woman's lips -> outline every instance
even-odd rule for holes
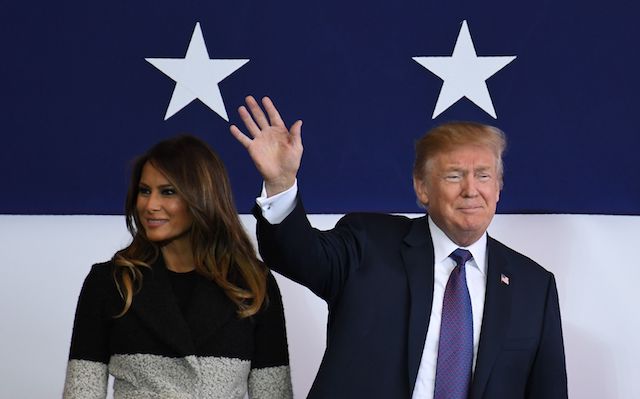
[[[159,227],[167,223],[167,220],[165,219],[148,219],[147,217],[146,222],[147,226],[150,227]]]

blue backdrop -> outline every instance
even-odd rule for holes
[[[229,124],[239,122],[236,110],[247,94],[272,96],[288,124],[303,118],[304,159],[299,179],[309,213],[342,213],[355,210],[417,212],[411,181],[414,140],[435,124],[451,120],[474,120],[499,126],[509,136],[505,182],[498,213],[580,213],[640,215],[639,134],[637,119],[640,62],[637,41],[640,36],[637,3],[629,1],[590,2],[436,1],[378,0],[347,2],[342,0],[253,2],[249,1],[115,1],[15,2],[3,5],[0,15],[1,127],[0,166],[5,188],[0,197],[0,214],[121,214],[132,159],[159,140],[185,131],[204,138],[218,151],[228,167],[239,211],[248,213],[262,182],[243,147],[228,133]],[[465,20],[478,56],[517,56],[486,81],[497,119],[465,97],[431,119],[444,81],[411,57],[450,56]],[[164,120],[176,82],[144,59],[149,58],[184,58],[198,21],[211,59],[246,59],[250,60],[218,84],[230,122],[197,99]]]

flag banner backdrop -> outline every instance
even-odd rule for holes
[[[587,2],[439,1],[226,1],[67,1],[5,2],[0,8],[0,73],[4,80],[0,94],[0,168],[5,191],[0,197],[0,326],[0,398],[57,397],[61,395],[76,299],[91,264],[108,259],[129,241],[122,215],[132,160],[160,140],[186,132],[203,138],[217,151],[227,166],[241,220],[253,235],[254,219],[248,214],[261,187],[261,179],[245,150],[229,133],[230,124],[242,125],[236,111],[247,95],[271,97],[288,125],[302,118],[304,154],[298,182],[313,226],[330,229],[345,212],[376,211],[420,216],[411,181],[414,141],[433,126],[451,120],[472,120],[496,126],[506,132],[505,183],[489,234],[537,261],[556,275],[563,321],[571,398],[640,398],[640,343],[637,339],[640,271],[636,257],[626,255],[640,244],[640,129],[636,116],[640,89],[639,4],[631,1]],[[325,346],[326,305],[303,287],[277,275],[284,299],[295,397],[307,396]]]
[[[327,0],[321,2],[181,1],[12,2],[4,5],[0,17],[3,87],[0,121],[3,131],[0,167],[12,192],[0,201],[1,214],[121,214],[131,160],[160,139],[186,131],[204,138],[220,153],[230,173],[240,213],[248,212],[261,182],[243,147],[228,134],[229,123],[240,123],[236,110],[246,95],[271,96],[288,124],[303,118],[304,161],[300,177],[307,208],[311,213],[341,213],[355,210],[417,212],[411,181],[414,140],[435,124],[451,120],[473,120],[495,125],[505,131],[509,140],[504,191],[498,213],[640,214],[640,179],[636,178],[640,129],[635,121],[640,85],[640,56],[634,43],[640,35],[636,16],[640,6],[630,1],[595,2],[429,1],[381,1],[351,2]]]

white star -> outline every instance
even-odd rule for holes
[[[176,58],[146,58],[146,60],[176,82],[175,88],[164,119],[166,120],[172,116],[194,100],[198,99],[227,121],[229,120],[218,84],[227,77],[249,61],[249,59],[210,59],[207,50],[199,23],[197,22],[184,59]]]
[[[486,84],[486,80],[514,60],[517,56],[477,56],[467,24],[466,19],[462,25],[452,55],[448,57],[441,56],[413,57],[414,60],[443,80],[442,87],[433,113],[432,120],[462,98],[466,97],[494,118],[497,118],[495,110]]]

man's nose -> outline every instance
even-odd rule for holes
[[[477,184],[477,182],[475,176],[470,175],[466,175],[462,180],[462,195],[466,197],[473,197],[477,195],[478,195]]]

